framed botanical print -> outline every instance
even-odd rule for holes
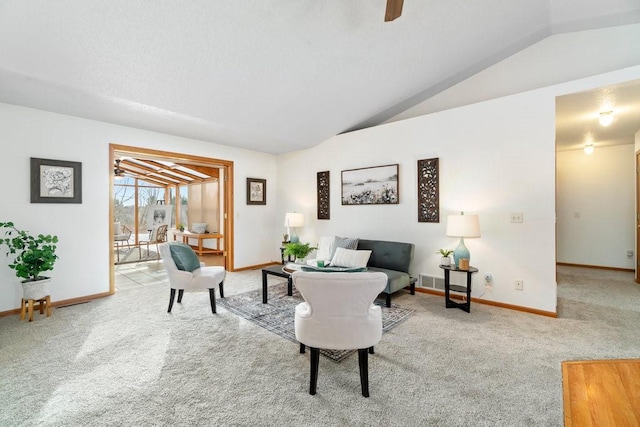
[[[31,203],[82,203],[82,164],[78,162],[36,158],[31,158],[30,178],[31,188]]]
[[[266,179],[247,178],[247,189],[246,187],[247,195],[247,205],[266,205]]]

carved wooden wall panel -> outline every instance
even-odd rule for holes
[[[329,171],[317,172],[317,219],[330,219],[330,175]]]
[[[418,160],[418,222],[430,222],[439,223],[439,158]]]

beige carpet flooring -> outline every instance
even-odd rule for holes
[[[36,314],[33,322],[20,321],[18,315],[0,318],[0,426],[170,425],[193,426],[563,426],[561,362],[568,360],[640,358],[640,287],[633,282],[633,274],[566,267],[559,267],[559,319],[551,318],[473,303],[471,313],[445,308],[442,296],[401,292],[393,300],[416,313],[385,335],[370,360],[370,399],[360,396],[357,357],[350,357],[340,363],[320,360],[317,396],[308,395],[309,356],[298,354],[298,346],[220,307],[218,315],[211,315],[207,293],[185,294],[182,304],[176,304],[171,314],[166,313],[169,291],[156,264],[157,283],[122,290],[110,297],[74,306],[54,309],[50,318]],[[224,291],[228,295],[260,287],[260,270],[228,274]]]

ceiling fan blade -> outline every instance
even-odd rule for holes
[[[392,21],[401,16],[402,12],[403,4],[404,0],[387,0],[386,10],[385,17],[384,21],[387,22]]]

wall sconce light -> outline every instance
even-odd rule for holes
[[[614,118],[613,111],[607,111],[605,112],[600,112],[599,117],[599,123],[603,126],[609,126],[612,122]]]
[[[587,155],[591,155],[594,151],[594,147],[593,143],[586,143],[584,147],[584,151]]]

